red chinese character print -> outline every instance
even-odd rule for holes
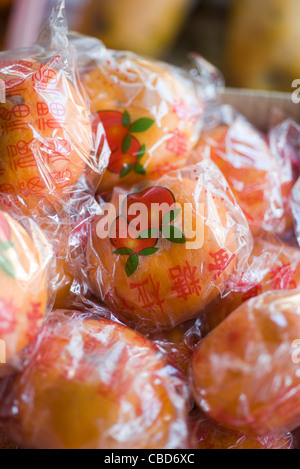
[[[39,116],[44,116],[48,114],[49,113],[49,109],[47,104],[44,102],[38,102],[37,105],[37,112]]]
[[[226,249],[222,249],[217,252],[213,254],[211,252],[210,255],[214,260],[214,264],[210,263],[209,266],[209,271],[212,272],[216,272],[213,278],[213,281],[220,277],[220,276],[225,270],[233,260],[235,257],[235,253],[230,256]]]
[[[0,118],[6,121],[9,121],[10,120],[12,116],[11,112],[7,109],[3,107],[3,108],[0,109]]]
[[[191,267],[189,263],[186,261],[184,267],[178,266],[169,269],[169,271],[171,278],[174,282],[172,289],[175,292],[178,299],[182,299],[186,302],[191,295],[195,295],[199,296],[201,291],[200,280],[197,276],[197,267],[195,266]]]
[[[154,280],[150,274],[145,281],[138,284],[130,283],[130,288],[133,290],[138,289],[138,301],[140,306],[151,312],[155,312],[154,311],[157,306],[161,312],[164,312],[163,307],[165,300],[161,299],[159,294],[160,286],[160,282],[154,282]]]
[[[50,106],[50,110],[53,115],[57,117],[59,117],[64,116],[66,111],[65,112],[65,107],[60,103],[51,103]]]

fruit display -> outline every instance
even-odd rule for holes
[[[0,449],[17,449],[17,445],[10,441],[10,440],[6,435],[0,431]]]
[[[63,0],[59,0],[35,45],[25,49],[0,53],[0,77],[5,88],[5,102],[0,103],[0,449],[107,449],[111,457],[121,450],[147,450],[187,452],[203,449],[299,449],[300,409],[300,221],[298,124],[288,118],[263,132],[219,98],[220,76],[214,67],[195,55],[192,68],[185,70],[128,52],[110,50],[97,39],[68,31]]]
[[[234,116],[229,118],[229,122],[225,123],[203,133],[192,155],[191,162],[197,162],[207,158],[211,159],[219,168],[227,179],[234,194],[247,219],[253,235],[257,236],[264,231],[270,231],[280,233],[289,230],[289,220],[287,219],[286,200],[290,195],[294,183],[292,169],[289,161],[287,169],[285,160],[277,158],[276,154],[272,152],[265,138],[243,118]]]

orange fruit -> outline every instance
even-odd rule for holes
[[[223,125],[204,133],[200,139],[192,155],[190,161],[194,163],[200,161],[204,158],[210,158],[219,168],[226,178],[237,200],[247,219],[253,235],[257,236],[264,231],[275,231],[279,233],[289,230],[291,223],[290,215],[285,218],[284,212],[287,208],[289,195],[294,184],[292,170],[288,171],[283,165],[271,152],[266,141],[258,131],[242,118],[237,118],[229,125]]]
[[[168,375],[164,364],[146,339],[124,326],[106,319],[88,319],[81,313],[72,312],[70,318],[63,317],[61,311],[56,318],[51,318],[50,324],[44,327],[32,349],[33,353],[22,371],[9,390],[7,399],[12,399],[18,409],[8,426],[10,432],[22,446],[38,449],[133,449],[179,448],[185,447],[187,435],[185,407],[183,398],[175,387],[175,381]],[[8,401],[4,401],[4,406],[8,406]]]
[[[220,450],[229,449],[242,450],[257,449],[261,450],[274,449],[293,449],[293,436],[289,433],[277,437],[271,434],[261,437],[257,437],[251,436],[238,432],[227,429],[210,421],[197,411],[192,414],[192,447],[195,449],[209,449]]]
[[[199,135],[203,110],[203,101],[195,84],[180,71],[165,64],[140,58],[133,55],[118,53],[114,56],[109,51],[109,57],[99,62],[82,76],[83,83],[95,110],[95,126],[102,122],[110,149],[112,153],[107,170],[104,175],[99,188],[99,192],[107,191],[120,184],[128,186],[140,181],[159,178],[167,171],[184,167],[190,152],[196,143]]]
[[[67,307],[68,305],[67,301],[70,296],[71,292],[70,291],[74,278],[73,274],[70,271],[68,264],[66,260],[62,258],[58,258],[56,261],[55,272],[55,276],[52,280],[54,285],[55,292],[55,296],[54,309],[62,309]]]
[[[213,164],[202,164],[179,175],[163,177],[156,182],[149,183],[142,192],[127,193],[126,201],[128,208],[127,213],[117,207],[117,197],[113,196],[112,202],[116,208],[117,230],[113,234],[116,224],[113,219],[107,221],[106,217],[96,217],[91,225],[87,247],[87,261],[92,292],[99,297],[121,317],[139,327],[150,329],[163,327],[172,328],[194,317],[219,294],[235,269],[247,256],[250,242],[248,227],[244,216],[231,197],[228,187]],[[142,209],[153,207],[140,222],[137,235],[130,234],[130,226],[134,223],[129,214],[134,204]],[[157,216],[155,205],[158,199],[164,204],[163,218]],[[100,226],[108,225],[108,236],[99,234]],[[194,233],[189,232],[192,226]]]
[[[298,290],[292,291],[270,291],[243,304],[237,309],[202,341],[194,353],[191,368],[191,379],[194,397],[201,408],[212,418],[224,426],[248,434],[262,435],[296,429],[300,424],[300,397],[298,391],[300,385],[299,364],[300,310],[300,295]]]
[[[184,379],[187,377],[189,364],[194,350],[201,338],[201,332],[198,324],[198,320],[193,320],[180,325],[175,328],[168,331],[156,331],[148,336],[153,342],[156,347],[164,356],[166,361],[180,372],[180,376]]]
[[[73,188],[90,163],[90,153],[92,146],[92,134],[88,108],[78,90],[70,81],[64,71],[55,69],[50,65],[43,65],[29,59],[18,62],[0,63],[0,79],[4,80],[6,92],[6,102],[0,105],[0,151],[1,155],[0,166],[0,193],[4,194],[2,198],[12,197],[17,204],[27,210],[37,209],[46,210],[49,206],[58,202],[61,198],[71,194]]]
[[[1,362],[9,361],[28,344],[37,331],[45,313],[47,301],[47,281],[44,263],[36,245],[22,226],[5,213],[0,212],[0,331],[1,349],[3,356]]]
[[[272,290],[286,290],[300,288],[300,249],[292,247],[282,243],[275,237],[269,234],[265,234],[254,240],[254,247],[249,259],[249,265],[243,274],[238,276],[238,280],[229,285],[230,290],[223,298],[219,297],[214,300],[207,308],[205,313],[205,328],[209,331],[216,327],[233,311],[244,302],[265,292]]]

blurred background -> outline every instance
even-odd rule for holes
[[[158,57],[179,65],[186,63],[186,54],[191,51],[199,53],[219,68],[225,77],[228,86],[269,90],[290,91],[292,81],[296,78],[300,78],[300,29],[299,25],[300,11],[300,0],[65,0],[70,28],[85,34],[96,36],[103,40],[108,47],[119,49],[129,49],[141,54]],[[56,0],[0,0],[0,49],[10,49],[32,44],[36,39],[39,29],[48,16]]]

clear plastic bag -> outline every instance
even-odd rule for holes
[[[67,38],[67,28],[64,13],[64,2],[58,2],[49,21],[42,31],[36,45],[23,49],[0,53],[0,79],[4,81],[5,89],[5,102],[0,104],[0,128],[1,140],[0,183],[1,203],[6,204],[8,197],[26,213],[37,212],[43,214],[59,213],[64,203],[84,190],[95,192],[103,171],[107,164],[110,153],[105,137],[103,127],[98,126],[94,135],[92,131],[89,103],[78,77],[76,51]]]
[[[98,189],[99,193],[111,191],[116,184],[128,187],[148,179],[158,179],[167,172],[185,167],[190,153],[199,138],[203,123],[204,110],[206,105],[208,82],[171,65],[135,55],[129,52],[120,52],[106,49],[100,41],[73,33],[68,36],[78,51],[81,79],[94,108],[94,126],[101,122],[105,130],[108,144],[112,153],[105,173]]]
[[[5,430],[21,447],[40,449],[144,449],[183,448],[187,446],[187,418],[183,384],[170,373],[170,366],[165,364],[151,343],[135,332],[118,323],[94,315],[71,311],[58,311],[49,316],[40,332],[24,355],[24,366],[22,372],[12,380],[8,380],[3,387],[1,395],[0,415],[5,424]]]
[[[202,341],[194,353],[190,370],[190,376],[194,398],[205,413],[225,427],[251,435],[279,434],[283,432],[293,430],[299,426],[300,418],[299,392],[300,380],[299,376],[300,298],[299,290],[292,291],[271,291],[250,300],[237,309]]]
[[[37,332],[47,311],[51,306],[52,299],[48,289],[48,280],[51,275],[50,262],[52,255],[52,249],[41,231],[32,220],[26,219],[23,224],[23,219],[16,220],[4,212],[0,212],[0,348],[0,375],[9,374],[19,363],[18,353],[29,343]]]
[[[162,328],[171,328],[194,317],[217,296],[222,292],[233,273],[242,269],[249,256],[252,246],[252,239],[246,219],[234,199],[226,181],[213,163],[207,162],[177,172],[167,174],[157,181],[149,182],[133,187],[130,191],[115,190],[110,203],[100,205],[104,215],[96,217],[90,225],[86,249],[87,265],[87,277],[92,293],[103,301],[120,317],[134,327],[147,331]]]
[[[267,435],[262,437],[255,437],[227,429],[211,421],[202,413],[198,409],[191,414],[191,434],[192,448],[196,449],[225,450],[247,450],[294,449],[294,444],[292,433],[283,434],[282,436]]]

